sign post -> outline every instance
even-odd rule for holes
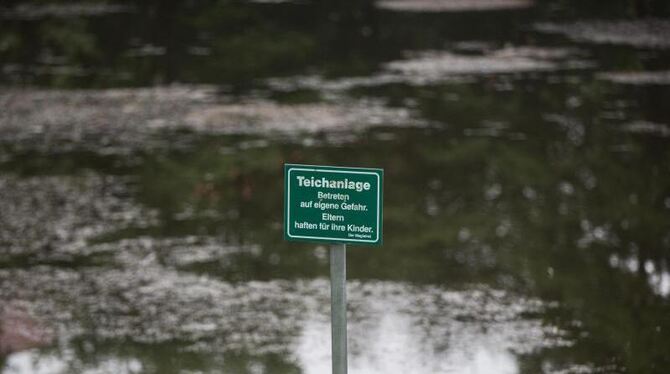
[[[284,169],[285,175],[284,234],[286,240],[332,243],[330,251],[331,307],[332,347],[332,374],[347,374],[347,330],[346,301],[346,244],[381,245],[382,241],[383,195],[383,169],[351,168],[325,166],[285,164]]]
[[[331,289],[331,310],[332,362],[332,374],[347,374],[347,320],[346,307],[347,303],[346,294],[346,244],[334,245],[330,248],[330,267]]]

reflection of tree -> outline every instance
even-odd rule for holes
[[[0,56],[5,67],[2,79],[59,86],[81,86],[140,85],[176,82],[201,82],[231,84],[244,87],[263,77],[283,75],[320,73],[326,75],[347,76],[365,74],[378,70],[381,63],[400,58],[407,50],[442,49],[451,43],[464,40],[482,40],[497,46],[507,43],[522,44],[530,37],[520,29],[530,15],[527,10],[501,17],[497,13],[483,12],[451,14],[408,14],[381,11],[375,8],[372,1],[311,1],[294,4],[265,4],[231,1],[184,2],[155,1],[128,2],[133,11],[93,16],[44,17],[33,19],[4,19],[0,26]],[[588,14],[592,6],[599,10],[604,7],[586,2],[569,2],[568,10],[572,5],[584,7],[579,11]],[[630,53],[621,53],[617,58],[617,67],[633,65]],[[609,3],[607,8],[620,17],[629,13]],[[617,50],[608,48],[604,61],[610,61]],[[551,8],[550,4],[541,4],[540,9]]]
[[[606,95],[606,88],[595,83],[581,86],[582,105],[576,109],[565,108],[565,97],[573,93],[545,85],[500,95],[475,85],[472,89],[446,87],[446,91],[459,97],[458,101],[445,101],[438,88],[431,88],[431,96],[418,89],[419,106],[429,117],[447,122],[446,132],[458,137],[464,127],[482,126],[482,112],[508,126],[498,132],[499,139],[415,140],[411,144],[419,144],[417,154],[404,152],[404,156],[419,159],[427,177],[421,178],[411,170],[419,184],[445,186],[439,193],[427,189],[416,195],[429,197],[445,208],[445,213],[420,223],[423,233],[435,233],[431,241],[455,251],[454,259],[460,266],[457,271],[472,267],[477,275],[487,268],[504,284],[509,284],[508,274],[518,284],[568,305],[593,332],[594,345],[585,344],[584,361],[615,356],[631,370],[647,371],[653,361],[658,368],[668,365],[662,349],[668,342],[650,344],[650,339],[660,339],[657,329],[666,329],[670,320],[659,311],[667,311],[667,302],[654,294],[649,286],[651,275],[643,265],[650,261],[656,269],[665,268],[669,255],[667,215],[663,202],[670,188],[670,179],[662,172],[670,162],[666,140],[627,135],[598,120],[606,100],[617,100]],[[613,269],[609,263],[611,254],[635,258],[638,264],[637,275]],[[567,120],[564,125],[549,129],[541,114],[552,111],[562,113]],[[504,140],[507,135],[519,130],[530,137],[525,141]],[[487,186],[499,186],[500,195],[490,201],[485,200]],[[458,227],[468,228],[465,243],[459,243],[454,232]],[[574,126],[581,128],[581,137],[574,143],[568,135]],[[619,155],[612,149],[619,144],[630,144],[631,150]],[[587,237],[585,248],[579,248],[580,239]],[[595,353],[594,347],[608,347]],[[628,112],[627,117],[641,115]]]
[[[38,27],[32,27],[25,22],[20,22],[18,26],[3,32],[2,43],[4,48],[0,48],[0,56],[6,63],[15,64],[10,70],[17,70],[14,76],[24,82],[30,82],[35,75],[45,74],[54,76],[53,80],[45,82],[57,86],[66,78],[83,74],[84,69],[91,64],[97,63],[100,51],[92,34],[87,31],[85,22],[75,20],[66,22],[58,20],[50,20],[41,23]]]
[[[561,109],[567,89],[533,91],[498,101],[495,93],[464,85],[440,88],[458,93],[462,102],[443,102],[442,112],[434,111],[438,105],[419,104],[431,112],[432,119],[447,120],[466,107],[460,121],[451,121],[446,129],[383,129],[396,141],[373,141],[376,130],[362,136],[362,141],[341,147],[330,146],[310,147],[272,142],[254,149],[258,139],[243,137],[219,137],[203,140],[192,152],[145,156],[139,179],[140,200],[162,211],[162,224],[145,232],[123,232],[118,235],[151,235],[156,236],[215,235],[230,243],[259,244],[261,252],[233,254],[225,269],[216,261],[182,269],[235,280],[313,277],[327,273],[327,267],[313,256],[312,245],[287,244],[281,240],[283,161],[385,167],[385,245],[381,248],[351,248],[349,261],[351,278],[387,279],[421,283],[442,284],[456,288],[473,283],[484,283],[557,301],[565,308],[544,316],[554,324],[561,320],[565,329],[573,330],[572,320],[580,321],[589,335],[578,339],[577,346],[528,355],[523,360],[523,372],[538,372],[547,361],[557,365],[577,362],[616,363],[634,371],[654,372],[650,365],[667,368],[664,349],[670,344],[667,334],[658,333],[670,327],[668,304],[648,287],[647,272],[629,273],[610,267],[609,256],[638,256],[659,265],[668,261],[667,222],[661,202],[670,186],[667,174],[659,172],[669,164],[667,149],[649,147],[655,140],[611,131],[605,124],[590,123],[580,144],[571,143],[566,130],[529,112],[526,120],[521,109],[530,108],[528,99],[548,111]],[[489,115],[509,124],[497,137],[461,135],[478,122],[465,114],[486,107]],[[576,118],[593,118],[603,104],[602,87],[584,87],[582,107],[563,112]],[[280,358],[262,358],[240,355],[223,360],[234,369],[260,359],[269,367],[283,367]],[[161,366],[171,350],[153,347],[135,348]],[[580,241],[594,226],[606,229],[606,235],[580,247]],[[627,154],[612,153],[610,145],[625,142],[635,145]],[[506,134],[522,131],[528,135],[527,140],[506,139]],[[202,357],[192,357],[194,367],[209,367]],[[193,216],[174,219],[187,208],[194,208]],[[115,342],[108,348],[99,348],[117,355]],[[286,363],[286,373],[297,370]],[[638,195],[633,205],[630,194]],[[84,351],[76,357],[91,356]]]
[[[588,336],[580,339],[576,347],[527,358],[525,372],[539,372],[544,362],[612,362],[624,365],[630,372],[662,372],[668,365],[670,317],[668,301],[652,291],[646,263],[662,270],[670,261],[670,230],[665,206],[670,189],[668,140],[619,132],[619,123],[601,119],[608,104],[637,98],[637,107],[624,109],[626,119],[645,118],[667,123],[668,89],[627,89],[623,93],[570,71],[523,79],[513,76],[493,76],[475,79],[476,84],[424,86],[391,85],[351,91],[351,95],[376,96],[393,105],[403,105],[412,98],[422,116],[441,125],[428,129],[382,129],[360,134],[360,141],[348,145],[307,147],[271,141],[266,147],[248,147],[255,137],[215,137],[202,140],[193,151],[144,156],[139,169],[139,199],[162,213],[160,226],[127,230],[101,240],[142,235],[165,236],[214,235],[231,244],[259,244],[262,252],[231,254],[232,264],[224,269],[215,261],[185,269],[234,280],[313,277],[326,273],[326,266],[313,255],[313,246],[282,242],[282,161],[385,167],[386,171],[385,244],[381,249],[351,249],[350,260],[351,277],[461,286],[472,283],[485,283],[558,301],[566,308],[545,317],[563,320],[567,329],[573,320],[581,321]],[[317,2],[311,5],[263,6],[226,1],[208,2],[201,7],[190,7],[187,2],[156,1],[139,4],[135,15],[106,19],[49,19],[36,22],[3,22],[0,26],[0,59],[23,66],[20,75],[26,82],[34,78],[33,66],[79,66],[94,79],[83,82],[63,74],[46,75],[46,85],[146,84],[176,80],[244,84],[256,78],[317,70],[333,74],[364,73],[406,49],[443,47],[445,40],[477,38],[499,42],[516,38],[515,19],[489,15],[454,17],[447,23],[442,17],[376,13],[368,2],[343,3]],[[607,49],[599,60],[609,59],[607,66],[629,69],[642,67],[638,53],[629,49]],[[630,14],[631,4],[667,11],[666,1],[619,1],[607,5],[613,15]],[[171,351],[145,347],[162,372],[169,372]],[[241,354],[224,360],[232,372],[244,371],[246,363],[258,359]],[[637,266],[629,272],[612,265],[612,258],[636,260]],[[581,79],[580,84],[547,84],[547,76]],[[601,11],[604,7],[590,2],[567,2],[588,9],[579,11]],[[271,357],[267,365],[290,372],[298,370]],[[91,156],[71,155],[75,166]],[[513,91],[497,91],[497,87],[512,82]],[[390,136],[392,141],[373,140],[380,132]],[[193,55],[193,46],[200,47],[205,55]],[[156,46],[153,56],[141,47]],[[207,362],[197,362],[194,367],[209,367]],[[89,355],[82,347],[77,357]],[[471,27],[478,20],[487,26]],[[575,97],[578,105],[565,104]]]
[[[262,251],[232,253],[225,268],[216,260],[179,269],[235,280],[317,277],[327,273],[327,266],[314,255],[313,246],[282,241],[282,162],[375,166],[385,168],[385,245],[381,248],[351,248],[350,277],[448,285],[456,288],[473,283],[483,283],[559,301],[564,308],[544,317],[564,321],[564,328],[572,329],[572,320],[580,320],[589,336],[578,340],[577,346],[526,357],[527,372],[539,372],[544,359],[559,363],[615,361],[633,371],[653,372],[650,365],[667,368],[663,349],[670,344],[665,329],[670,328],[668,302],[648,287],[651,274],[639,266],[633,273],[611,266],[611,257],[634,258],[643,266],[647,260],[658,269],[669,261],[667,212],[663,205],[670,191],[668,139],[619,131],[616,121],[604,121],[600,115],[611,103],[642,95],[595,81],[548,85],[542,80],[520,79],[512,91],[498,91],[496,80],[511,77],[491,77],[477,84],[443,85],[416,87],[399,85],[353,92],[401,103],[405,98],[413,99],[419,112],[437,124],[431,128],[408,129],[384,128],[357,134],[359,141],[339,146],[323,144],[306,148],[296,143],[245,136],[204,137],[189,151],[143,155],[137,171],[140,201],[162,212],[159,226],[122,231],[101,240],[115,241],[122,237],[212,235],[229,244],[256,244]],[[625,119],[663,115],[656,108],[643,106],[626,107]],[[73,154],[71,165],[81,165],[82,155]],[[576,95],[581,105],[567,104]],[[240,357],[240,364],[253,358]],[[386,140],[374,140],[382,133]]]
[[[185,350],[185,344],[178,342],[146,345],[133,342],[107,341],[103,340],[93,341],[88,336],[70,341],[67,347],[46,349],[38,353],[34,351],[34,365],[41,365],[40,361],[49,362],[55,356],[62,359],[63,368],[60,372],[76,373],[88,371],[107,371],[111,369],[121,370],[127,372],[134,367],[128,363],[135,362],[140,363],[142,372],[154,373],[177,374],[187,371],[210,372],[241,373],[247,372],[250,366],[257,366],[271,368],[273,373],[284,374],[296,374],[301,372],[293,363],[287,362],[275,354],[252,355],[233,352],[227,352],[220,355],[195,353]],[[4,359],[0,355],[0,369],[4,368]]]
[[[351,250],[350,265],[352,277],[461,285],[482,282],[536,294],[565,305],[564,313],[549,318],[565,319],[582,321],[590,337],[579,340],[577,348],[550,355],[557,362],[573,362],[577,356],[585,362],[609,362],[611,357],[632,371],[649,369],[651,363],[665,368],[664,348],[670,343],[659,330],[670,328],[667,301],[654,293],[644,264],[650,262],[659,270],[669,261],[667,214],[663,205],[670,187],[666,170],[670,160],[665,140],[620,132],[598,118],[608,102],[619,100],[617,91],[602,83],[549,86],[529,80],[522,91],[497,92],[494,85],[454,85],[419,88],[397,86],[387,90],[368,90],[361,93],[415,98],[425,116],[448,125],[445,129],[384,129],[397,140],[392,142],[366,140],[343,148],[326,146],[311,148],[277,144],[220,155],[218,150],[229,140],[215,139],[203,144],[194,155],[152,162],[142,182],[146,203],[167,211],[178,212],[184,204],[224,212],[237,211],[227,219],[180,222],[179,226],[211,233],[225,231],[229,238],[263,246],[262,254],[238,256],[234,279],[313,276],[324,270],[309,251],[288,249],[297,245],[281,242],[281,161],[384,167],[386,171],[384,248]],[[611,257],[635,258],[640,265],[634,274],[611,266]],[[572,108],[565,99],[578,93],[582,104]],[[625,117],[645,116],[632,109]],[[615,151],[620,144],[628,144],[626,152]],[[209,193],[195,193],[206,183]],[[548,118],[546,113],[561,113],[562,117]],[[277,264],[269,259],[274,256],[282,258]]]

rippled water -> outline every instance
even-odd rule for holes
[[[648,9],[617,0],[605,8],[574,2],[507,0],[382,0],[374,2],[260,1],[70,3],[8,2],[0,7],[0,371],[4,373],[327,373],[330,369],[328,247],[282,241],[283,163],[288,162],[385,168],[385,239],[381,248],[348,248],[350,373],[664,373],[670,370],[667,348],[670,344],[670,111],[668,11],[663,2],[651,2]]]

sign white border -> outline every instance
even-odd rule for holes
[[[341,240],[345,241],[369,243],[377,243],[379,240],[380,212],[381,207],[380,202],[380,178],[378,173],[372,172],[351,171],[323,169],[315,168],[289,167],[287,175],[288,180],[287,187],[287,234],[290,238],[307,239],[328,240],[337,241]],[[376,238],[373,240],[344,238],[322,237],[315,236],[291,235],[290,230],[292,226],[291,223],[290,208],[291,202],[290,198],[291,188],[291,184],[290,180],[292,171],[301,171],[324,172],[334,173],[355,174],[361,174],[374,175],[377,179],[376,189],[377,193],[377,206],[376,215],[377,215],[375,231],[376,231]]]

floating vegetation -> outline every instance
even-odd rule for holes
[[[332,104],[326,103],[287,105],[281,105],[270,102],[259,101],[242,104],[222,105],[209,107],[203,110],[192,111],[185,119],[185,123],[191,128],[210,133],[249,133],[268,134],[280,132],[287,133],[295,133],[352,130],[359,130],[372,126],[409,126],[417,122],[411,118],[410,110],[402,108],[388,108],[375,101],[352,102],[345,104]]]
[[[505,54],[489,56],[470,56],[458,55],[447,52],[427,52],[410,59],[391,62],[386,66],[392,71],[396,71],[406,75],[415,75],[419,74],[430,79],[438,79],[444,75],[457,74],[477,74],[510,73],[530,71],[553,70],[557,67],[554,63],[535,59],[524,56],[518,56]]]
[[[0,8],[0,18],[8,19],[29,20],[45,18],[49,17],[58,18],[84,17],[99,16],[132,11],[127,5],[107,3],[72,2],[74,3],[48,3],[40,4],[30,3],[17,5],[11,8]]]
[[[88,174],[81,176],[46,176],[23,178],[5,175],[0,176],[0,205],[2,209],[0,216],[0,256],[2,261],[9,261],[13,258],[24,258],[30,254],[32,261],[39,263],[44,260],[57,261],[72,257],[67,253],[78,255],[88,246],[87,241],[99,235],[128,227],[146,227],[154,221],[155,214],[134,204],[129,198],[130,190],[127,182],[118,177]]]
[[[665,49],[670,48],[670,20],[653,19],[607,21],[602,20],[580,21],[569,23],[535,23],[534,28],[540,32],[564,35],[576,41],[600,44],[619,44],[642,48],[652,48]]]
[[[263,251],[259,245],[234,245],[226,244],[224,240],[220,238],[204,236],[192,236],[169,238],[156,238],[148,236],[141,236],[134,238],[124,239],[92,245],[82,248],[68,247],[61,249],[59,255],[62,259],[65,255],[91,257],[107,255],[106,261],[117,266],[132,266],[139,263],[146,265],[157,265],[161,264],[167,267],[178,269],[200,264],[216,263],[222,266],[228,262],[231,256],[242,254],[257,256]]]
[[[62,91],[56,90],[12,89],[0,91],[0,105],[3,109],[0,113],[0,142],[9,143],[16,149],[33,149],[49,152],[77,148],[103,154],[126,154],[135,149],[148,149],[166,146],[166,140],[158,135],[182,127],[182,120],[188,112],[215,99],[215,89],[207,86],[176,86],[170,87],[135,89]]]
[[[8,90],[0,93],[0,143],[12,144],[15,149],[33,149],[48,152],[76,149],[85,149],[100,154],[126,154],[139,149],[174,147],[165,135],[184,130],[206,134],[283,134],[295,135],[306,132],[321,132],[364,129],[374,126],[415,126],[418,122],[407,108],[390,108],[375,100],[288,105],[279,104],[261,99],[248,99],[240,103],[226,103],[208,86],[180,86],[145,89],[125,89],[98,91],[74,91]],[[185,146],[190,138],[182,134],[174,139]]]
[[[670,126],[663,124],[646,121],[634,121],[624,125],[622,128],[623,130],[631,133],[644,134],[648,134],[663,137],[670,137]]]
[[[268,4],[274,4],[293,3],[299,3],[302,1],[298,0],[246,0],[251,3]]]
[[[307,373],[317,373],[328,364],[329,346],[321,343],[329,335],[328,284],[326,280],[310,280],[231,283],[175,271],[153,264],[135,264],[120,269],[93,268],[74,271],[43,266],[27,270],[0,270],[0,296],[4,300],[29,300],[37,316],[49,322],[51,327],[62,334],[59,338],[67,341],[83,334],[92,334],[98,339],[157,344],[179,340],[186,351],[207,354],[241,351],[253,356],[276,353],[287,355]],[[519,297],[506,292],[482,287],[454,291],[435,286],[415,286],[394,282],[353,282],[349,283],[351,333],[351,368],[368,374],[384,367],[386,373],[403,373],[418,368],[426,372],[440,372],[458,367],[474,367],[482,364],[480,354],[498,364],[513,368],[518,365],[513,354],[525,354],[544,348],[571,345],[564,332],[534,316],[553,307],[536,299]]]
[[[461,54],[445,51],[432,51],[408,55],[407,59],[392,61],[383,65],[383,70],[371,76],[341,78],[328,80],[317,76],[306,76],[270,79],[266,82],[272,90],[285,91],[308,89],[323,92],[325,97],[340,98],[343,92],[358,87],[370,87],[401,83],[419,86],[441,83],[463,83],[472,82],[473,77],[484,75],[555,71],[563,69],[579,69],[592,68],[594,64],[584,59],[584,52],[574,48],[555,48],[528,46],[510,47],[489,50],[488,46],[477,46],[479,55]]]
[[[405,76],[420,77],[427,81],[438,80],[445,76],[452,75],[475,75],[498,74],[557,70],[563,68],[581,68],[591,66],[583,61],[568,60],[578,52],[572,49],[525,47],[510,47],[498,50],[483,55],[460,55],[448,52],[424,52],[404,60],[390,62],[386,66],[388,70],[398,72]]]
[[[597,78],[619,84],[636,85],[670,85],[670,71],[666,70],[662,70],[660,71],[647,71],[615,72],[609,72],[597,74]]]
[[[378,8],[396,11],[415,12],[455,12],[478,11],[492,11],[497,10],[520,9],[531,7],[534,4],[532,0],[382,0],[377,3]]]

